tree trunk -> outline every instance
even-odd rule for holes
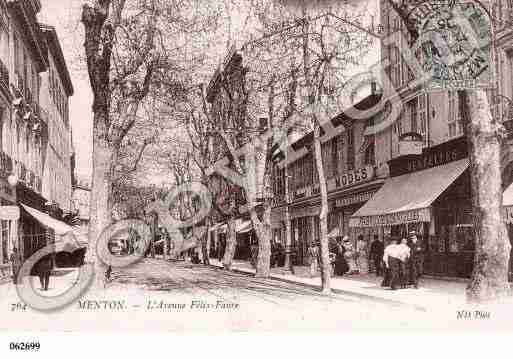
[[[163,240],[163,259],[166,260],[168,259],[168,254],[167,256],[168,250],[168,242],[167,237],[164,237]]]
[[[210,264],[209,257],[210,244],[209,246],[210,241],[208,232],[207,232],[205,240],[202,244],[203,263],[203,264],[208,265]]]
[[[223,267],[228,270],[230,270],[232,265],[236,247],[236,222],[234,218],[230,218],[228,221],[227,226],[226,244],[225,251],[223,259]]]
[[[284,268],[288,270],[292,270],[292,260],[291,256],[292,250],[292,235],[290,218],[289,207],[287,202],[287,204],[285,218],[285,228],[286,242],[285,251],[286,249],[285,257]]]
[[[256,208],[252,208],[250,212],[254,230],[257,236],[258,244],[258,250],[256,268],[256,277],[261,278],[268,278],[270,275],[271,244],[271,233],[270,214],[271,208],[268,204],[265,209],[264,218],[261,222],[258,217]]]
[[[316,121],[314,125],[315,126],[314,133],[314,150],[320,188],[321,202],[321,209],[319,218],[320,220],[320,253],[321,271],[322,293],[325,294],[330,294],[331,292],[330,278],[331,276],[329,256],[328,237],[327,217],[328,209],[327,189],[323,165],[320,138],[320,126]]]
[[[292,239],[291,222],[289,208],[289,186],[288,167],[287,163],[284,168],[285,182],[285,200],[286,204],[285,211],[285,234],[286,238],[285,253],[285,259],[284,268],[288,270],[292,270],[292,261],[291,257],[292,249]]]
[[[493,121],[487,96],[484,90],[468,90],[459,92],[459,98],[462,105],[464,122],[466,120],[466,131],[469,149],[472,205],[474,220],[475,250],[474,267],[471,280],[467,288],[466,294],[468,302],[480,302],[496,300],[509,294],[508,273],[509,254],[511,249],[506,229],[502,219],[502,193],[500,151],[500,140],[498,134],[498,125]]]
[[[97,242],[99,234],[112,223],[112,200],[111,196],[112,188],[112,166],[115,151],[111,147],[102,134],[102,130],[96,127],[93,131],[93,166],[90,208],[89,243],[87,254],[87,262],[94,263],[95,277],[94,286],[97,288],[104,288],[106,279],[105,275],[106,269],[104,264],[97,258],[96,251]],[[102,115],[94,113],[95,123],[103,120],[97,118]]]

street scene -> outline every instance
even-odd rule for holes
[[[511,329],[513,270],[513,3],[509,1],[446,1],[366,0],[362,1],[192,0],[69,0],[0,0],[0,329],[69,330],[121,329],[250,331],[261,330]]]

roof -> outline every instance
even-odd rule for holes
[[[49,51],[51,52],[56,64],[57,69],[64,88],[66,92],[67,96],[73,96],[74,90],[70,76],[64,57],[58,36],[56,31],[54,27],[49,25],[43,24],[38,24],[41,30],[45,36]],[[46,54],[46,58],[48,59],[48,54]]]

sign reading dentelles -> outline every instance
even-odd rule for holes
[[[421,64],[424,71],[430,74],[430,79],[424,86],[428,90],[482,88],[489,88],[493,86],[490,45],[491,41],[491,22],[487,13],[477,1],[467,0],[427,0],[408,3],[408,22],[411,28],[415,29],[419,35],[418,44],[422,50]]]
[[[393,225],[409,223],[427,222],[431,222],[431,213],[430,208],[422,208],[424,209],[419,209],[395,213],[384,214],[382,215],[370,216],[351,218],[349,225],[352,227],[372,227]]]

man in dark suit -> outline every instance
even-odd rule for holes
[[[384,251],[384,246],[383,242],[380,241],[378,235],[374,235],[374,239],[372,243],[371,242],[370,255],[371,259],[374,263],[374,266],[376,271],[376,275],[379,276],[383,274],[383,270],[382,266]]]
[[[415,232],[413,231],[409,233],[409,237],[407,243],[410,248],[410,259],[408,265],[408,270],[409,284],[412,284],[414,288],[418,289],[419,279],[423,271],[423,262],[424,256],[423,252],[422,243],[418,238]]]
[[[38,263],[38,273],[41,285],[41,289],[45,291],[49,290],[48,289],[51,272],[53,268],[53,261],[52,254],[49,254],[40,259]]]

